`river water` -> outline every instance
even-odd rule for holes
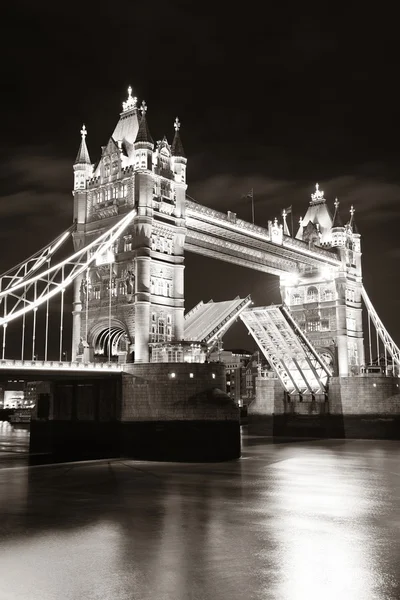
[[[271,438],[251,436],[243,430],[243,457],[237,461],[210,464],[156,463],[116,460],[27,467],[28,431],[0,424],[0,600],[276,600],[399,600],[400,593],[400,441],[329,440],[274,443]]]

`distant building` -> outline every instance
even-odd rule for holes
[[[226,370],[226,390],[230,397],[240,406],[244,405],[242,399],[246,392],[245,367],[252,355],[249,351],[242,349],[234,349],[230,350],[217,350],[211,353],[209,358],[211,362],[221,362],[225,364]]]

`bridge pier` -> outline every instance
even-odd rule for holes
[[[39,409],[31,424],[30,452],[45,455],[50,460],[76,460],[92,458],[126,457],[143,460],[172,461],[217,461],[234,459],[240,457],[240,436],[239,409],[224,391],[225,387],[225,366],[205,363],[190,364],[186,363],[148,363],[126,365],[126,372],[106,378],[54,379],[51,383],[47,411]]]
[[[345,438],[360,439],[364,438],[377,439],[400,439],[400,379],[377,374],[348,377],[331,377],[327,394],[292,396],[287,395],[276,377],[259,377],[256,382],[256,399],[248,406],[248,422],[251,431],[277,437]]]

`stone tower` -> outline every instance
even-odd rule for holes
[[[313,344],[333,368],[334,375],[345,376],[358,374],[364,362],[364,349],[361,296],[362,280],[361,255],[361,240],[355,224],[353,207],[347,224],[343,226],[339,212],[339,202],[335,200],[333,217],[328,207],[323,193],[317,184],[304,219],[300,219],[300,225],[296,238],[307,242],[311,246],[320,246],[335,252],[341,260],[341,267],[337,269],[326,267],[319,269],[308,267],[300,268],[299,272],[281,277],[281,292],[283,301],[290,309],[293,315]]]
[[[186,172],[187,162],[180,137],[180,124],[177,118],[174,124],[175,132],[172,145],[164,138],[154,144],[148,127],[145,101],[139,107],[130,87],[119,120],[107,144],[103,146],[100,159],[94,167],[90,164],[85,137],[85,129],[75,165],[74,216],[78,227],[73,239],[76,249],[87,244],[109,228],[130,211],[135,210],[134,219],[110,252],[83,276],[74,282],[72,359],[149,362],[151,343],[180,341],[183,337],[184,317],[184,263]]]

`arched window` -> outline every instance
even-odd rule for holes
[[[312,286],[308,288],[307,293],[307,301],[310,302],[317,302],[318,300],[318,289],[314,286]]]

